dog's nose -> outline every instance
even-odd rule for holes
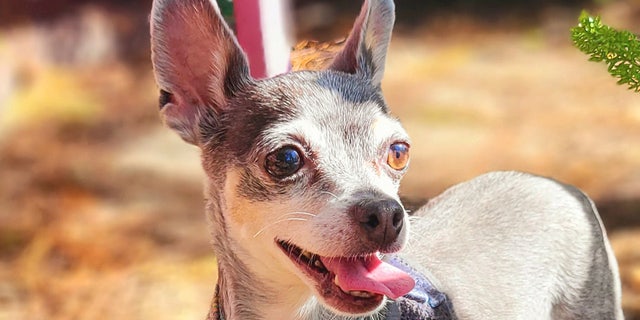
[[[404,215],[404,209],[396,200],[387,198],[388,199],[370,199],[361,201],[352,207],[350,212],[353,217],[359,224],[365,235],[372,241],[383,247],[393,243],[398,237],[403,227]]]

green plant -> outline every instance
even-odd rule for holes
[[[613,76],[619,79],[618,84],[628,85],[629,89],[640,92],[640,42],[635,34],[625,30],[620,31],[612,28],[607,25],[602,23],[600,17],[594,17],[583,11],[579,19],[579,24],[575,27],[571,29],[571,34],[574,45],[580,50],[590,56],[589,60],[598,62],[603,61],[607,64],[608,72]]]
[[[217,0],[217,3],[220,9],[222,15],[228,23],[232,23],[234,22],[234,18],[233,14],[234,14],[233,0]]]

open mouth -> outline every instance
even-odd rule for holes
[[[378,308],[384,300],[385,296],[395,299],[404,295],[413,289],[415,282],[408,274],[380,260],[376,253],[354,257],[325,257],[312,253],[285,241],[276,240],[277,244],[290,259],[308,278],[314,282],[316,291],[326,304],[338,311],[353,315],[368,313]]]

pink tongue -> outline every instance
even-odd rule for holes
[[[415,281],[405,272],[387,263],[382,261],[375,255],[357,258],[327,258],[321,257],[322,262],[328,270],[335,274],[338,280],[340,288],[344,291],[363,291],[381,294],[396,299],[406,294],[412,290],[415,285]]]

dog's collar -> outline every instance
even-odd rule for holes
[[[217,285],[216,286],[215,293],[212,301],[210,311],[207,320],[225,320],[224,314],[222,308],[220,304],[219,294],[220,290],[219,284]]]

